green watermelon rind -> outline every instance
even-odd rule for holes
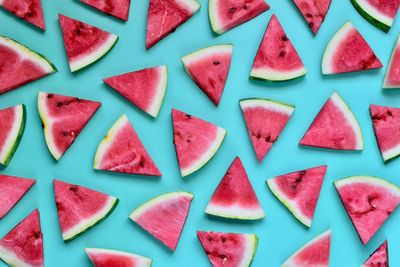
[[[265,213],[261,207],[257,208],[250,208],[238,206],[232,207],[227,207],[222,205],[220,206],[216,204],[209,203],[205,209],[205,213],[212,216],[225,218],[229,219],[240,220],[260,220],[264,218],[265,217]]]
[[[140,267],[151,267],[152,265],[152,260],[149,258],[139,255],[123,251],[110,249],[96,248],[85,248],[85,251],[88,256],[90,261],[91,261],[90,257],[90,253],[101,253],[101,252],[109,254],[121,255],[129,257],[135,260],[135,266]],[[92,264],[94,264],[93,261]],[[141,262],[136,262],[139,261]]]
[[[293,112],[295,108],[295,105],[279,101],[266,98],[245,98],[239,100],[239,105],[240,103],[241,108],[243,108],[242,103],[250,102],[262,102],[271,103],[272,105],[277,107],[281,107],[288,110],[289,111]]]
[[[283,71],[280,72],[276,71],[272,71],[275,73],[267,73],[270,71],[268,70],[255,71],[253,68],[251,71],[249,77],[250,80],[260,81],[264,81],[276,83],[295,80],[303,77],[308,73],[307,69],[303,66],[303,67],[291,72]]]
[[[400,86],[391,86],[387,84],[387,81],[390,69],[392,68],[392,62],[397,49],[400,45],[400,34],[399,34],[395,43],[393,47],[389,62],[387,66],[386,71],[383,82],[382,88],[385,89],[395,89],[400,88]]]
[[[362,17],[363,17],[369,22],[381,30],[387,33],[390,29],[392,25],[393,21],[393,19],[391,19],[391,23],[387,24],[378,18],[371,14],[373,12],[380,14],[379,13],[371,8],[370,11],[362,2],[364,1],[365,3],[365,0],[352,0],[350,1],[354,7]]]

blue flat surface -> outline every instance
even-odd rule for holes
[[[260,240],[253,266],[278,266],[298,248],[316,235],[329,228],[333,230],[331,266],[359,266],[386,237],[389,242],[391,266],[400,266],[400,254],[396,252],[400,244],[399,212],[395,212],[366,247],[361,244],[332,184],[334,180],[353,175],[372,175],[386,178],[399,185],[399,159],[384,166],[376,144],[368,111],[369,103],[399,106],[400,94],[382,92],[381,87],[385,69],[323,78],[320,66],[321,58],[326,45],[333,34],[348,19],[356,26],[370,44],[385,66],[400,28],[398,20],[387,35],[363,19],[347,0],[334,0],[318,36],[314,37],[303,18],[290,0],[269,0],[270,10],[253,20],[220,36],[213,35],[208,19],[207,0],[201,0],[202,7],[200,12],[149,51],[144,50],[147,1],[132,1],[129,21],[125,23],[104,15],[76,1],[69,0],[59,1],[43,0],[47,30],[43,33],[24,23],[5,12],[0,11],[0,34],[11,37],[45,55],[56,64],[59,72],[1,96],[0,109],[21,103],[26,104],[28,115],[25,133],[18,149],[9,166],[0,173],[37,178],[37,183],[22,200],[0,223],[1,237],[37,206],[40,210],[44,242],[46,266],[68,267],[75,266],[91,266],[84,252],[84,247],[97,247],[124,250],[150,257],[154,260],[154,267],[191,266],[210,266],[195,234],[195,230],[211,230],[233,232],[256,233]],[[36,105],[37,91],[48,91],[101,101],[103,105],[61,160],[57,164],[47,150]],[[121,198],[118,207],[108,219],[68,244],[64,244],[60,235],[52,186],[53,177],[87,186]],[[98,144],[116,119],[126,113],[163,175],[161,179],[100,172],[92,170],[93,159]],[[366,148],[361,152],[349,153],[302,148],[297,144],[320,108],[334,90],[338,91],[354,112],[362,127]],[[180,176],[172,140],[171,108],[175,107],[227,128],[227,138],[217,154],[203,169],[185,179]],[[140,204],[158,194],[178,190],[192,191],[195,196],[187,222],[175,254],[169,251],[128,219],[128,214]],[[275,13],[297,49],[309,72],[305,78],[278,84],[254,82],[248,79],[253,59],[270,17]],[[237,155],[241,157],[267,216],[264,220],[255,222],[234,222],[207,217],[203,212],[213,191],[233,159]],[[265,186],[265,179],[280,174],[324,164],[329,165],[311,229],[303,227]],[[258,164],[245,127],[238,101],[250,97],[265,97],[296,105],[295,113],[278,141],[262,163]],[[95,65],[75,75],[71,74],[68,67],[57,17],[58,12],[103,28],[120,36],[119,42],[107,56]],[[153,120],[103,84],[102,78],[141,68],[168,63],[169,77],[166,97],[158,118]],[[199,48],[220,43],[232,43],[234,47],[233,62],[221,104],[216,108],[187,75],[180,61],[180,57]]]

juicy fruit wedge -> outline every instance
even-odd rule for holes
[[[321,0],[317,1],[311,0],[293,0],[293,1],[307,22],[309,26],[315,35],[316,35],[324,20],[329,9],[331,2],[331,0]]]
[[[274,14],[270,20],[254,60],[253,66],[250,74],[250,78],[255,79],[260,79],[268,81],[284,81],[294,79],[305,75],[307,71],[303,63],[296,50],[284,31],[276,16]]]
[[[43,56],[14,40],[1,35],[0,36],[0,55],[2,66],[0,72],[0,94],[5,93],[25,84],[34,81],[57,71],[56,67],[48,60]]]
[[[114,46],[118,40],[118,36],[112,34],[92,25],[73,19],[63,15],[59,14],[59,20],[63,35],[64,45],[66,52],[71,72],[76,72],[96,62],[107,54]]]
[[[249,135],[251,141],[258,160],[261,162],[272,146],[277,140],[280,134],[283,130],[294,111],[294,106],[289,105],[271,100],[258,98],[252,98],[240,100],[240,104]]]
[[[155,197],[134,210],[129,216],[130,218],[155,238],[160,241],[171,250],[175,251],[185,223],[190,209],[190,205],[193,198],[192,194],[185,192],[171,192]]]
[[[41,1],[42,0],[0,0],[0,6],[1,6],[8,11],[25,21],[43,30],[46,29]]]
[[[80,0],[81,2],[86,4],[108,15],[113,16],[121,20],[126,21],[127,21],[129,16],[130,0]]]
[[[155,118],[158,114],[162,104],[165,95],[167,84],[167,79],[168,75],[167,66],[163,65],[164,66],[159,66],[135,71],[103,79],[104,82],[139,108]]]
[[[150,267],[152,263],[152,260],[138,255],[121,251],[112,250],[108,249],[90,248],[86,248],[85,251],[87,254],[94,267],[119,267],[117,266],[124,267]]]
[[[70,96],[49,93],[43,92],[39,92],[38,97],[38,109],[43,125],[45,138],[49,151],[56,160],[59,160],[72,144],[100,106],[102,106],[100,102],[93,101]]]
[[[385,240],[373,253],[363,264],[361,267],[389,267],[388,245],[388,244],[389,243]]]
[[[209,98],[216,106],[218,106],[227,80],[232,58],[233,45],[216,45],[210,47],[204,48],[194,52],[181,58],[183,64],[187,72],[199,87]]]
[[[43,241],[40,223],[39,211],[36,209],[18,224],[0,240],[0,259],[10,266],[21,267],[44,267]]]
[[[63,239],[66,242],[70,241],[87,230],[103,220],[110,215],[118,203],[118,199],[103,193],[81,186],[64,182],[59,180],[54,180],[54,190],[59,222]]]
[[[230,233],[197,231],[197,235],[200,242],[211,263],[215,267],[223,267],[227,266],[232,267],[249,267],[251,264],[255,255],[258,245],[258,237],[254,234],[250,234]]]
[[[331,149],[342,150],[363,150],[363,139],[361,129],[358,122],[350,109],[341,97],[335,92],[326,102],[316,117],[300,142],[301,145]]]
[[[94,169],[115,172],[119,172],[131,174],[136,174],[152,176],[161,176],[161,173],[151,158],[125,114],[116,121],[100,144],[97,150],[94,161]]]
[[[334,183],[343,204],[363,244],[366,244],[374,235],[400,203],[400,188],[392,184],[385,180],[379,178],[367,176],[355,176],[339,180]]]
[[[294,172],[278,176],[274,178],[267,180],[267,184],[271,191],[291,212],[299,221],[308,227],[311,227],[313,217],[320,193],[321,187],[327,170],[327,166],[320,166],[312,168]]]
[[[348,20],[335,34],[330,41],[325,50],[322,61],[322,74],[334,74],[360,71],[384,67],[370,46],[354,26]]]
[[[387,68],[383,84],[383,88],[387,89],[396,88],[400,88],[400,35],[399,35],[393,49]]]
[[[252,1],[242,0],[209,0],[209,17],[213,31],[218,34],[221,34],[246,22],[258,16],[269,9],[269,5],[263,0],[256,0]]]
[[[174,143],[180,169],[181,174],[183,177],[191,174],[203,167],[216,153],[221,145],[226,135],[226,130],[209,122],[177,110],[172,109],[172,114],[174,137]]]
[[[23,134],[25,128],[26,118],[26,110],[25,105],[21,104],[16,106],[7,108],[0,111],[0,165],[7,166],[11,160],[15,152],[18,147]]]
[[[212,197],[205,211],[208,214],[216,216],[234,219],[249,220],[256,220],[264,218],[265,214],[261,206],[254,190],[250,182],[245,169],[239,157],[236,157],[219,184]]]
[[[195,0],[150,0],[149,4],[148,13],[147,23],[146,42],[146,48],[149,49],[161,40],[173,32],[180,26],[193,16],[200,8],[200,4]]]

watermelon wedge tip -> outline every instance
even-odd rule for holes
[[[88,256],[94,267],[150,267],[152,264],[152,260],[148,258],[127,252],[108,249],[94,248],[85,248],[85,251]]]
[[[389,259],[388,246],[388,242],[385,240],[370,256],[361,266],[362,267],[389,267]]]
[[[315,36],[317,34],[321,26],[324,21],[330,6],[331,2],[331,0],[320,0],[316,1],[312,0],[293,0],[298,9],[305,19]]]
[[[35,26],[44,31],[46,29],[41,0],[0,0],[0,5],[6,10],[10,12],[21,19]]]

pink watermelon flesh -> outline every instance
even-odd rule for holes
[[[101,11],[106,14],[113,16],[121,20],[126,21],[127,21],[129,16],[130,0],[80,0],[81,2],[86,4]]]
[[[384,241],[363,264],[362,267],[389,267],[388,247],[388,245],[387,241]]]
[[[393,19],[394,19],[397,13],[398,8],[400,3],[398,0],[366,0],[370,6],[378,12],[378,13],[383,14]]]
[[[143,267],[151,265],[151,261],[139,256],[133,254],[111,250],[99,249],[85,249],[94,267]]]
[[[27,192],[31,188],[35,182],[33,179],[23,178],[6,175],[0,174],[0,199],[2,203],[0,207],[0,219],[2,219],[19,201]]]
[[[398,88],[400,88],[400,42],[397,42],[392,55],[391,58],[390,65],[387,67],[384,87],[387,88],[393,87]]]
[[[36,208],[34,211],[17,225],[0,240],[0,250],[8,251],[7,255],[2,255],[0,252],[0,258],[7,262],[7,258],[12,263],[15,256],[19,261],[23,261],[26,265],[34,267],[40,267],[44,266],[43,242],[40,221],[39,212]],[[14,258],[9,258],[11,254],[15,254]]]
[[[36,26],[44,31],[46,29],[42,7],[41,0],[4,0],[0,5],[7,10],[25,21]]]
[[[311,0],[293,0],[299,10],[306,20],[314,34],[318,34],[317,33],[323,22],[325,18],[331,3],[331,0],[321,0],[317,1]]]

